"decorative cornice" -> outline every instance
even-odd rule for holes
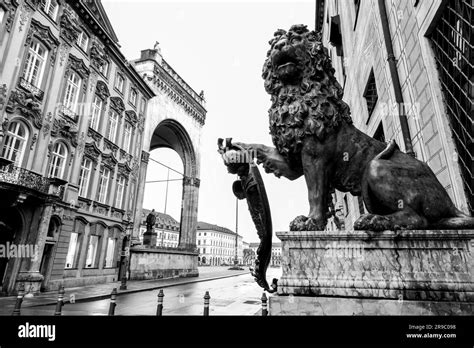
[[[92,66],[99,70],[106,64],[107,64],[109,60],[107,54],[106,54],[104,46],[98,39],[94,38],[91,45],[90,54],[90,61]]]
[[[18,1],[16,0],[1,0],[0,3],[6,11],[7,13],[4,15],[6,16],[5,23],[5,28],[7,32],[10,32],[13,24],[14,23],[14,19],[17,7],[18,7]]]
[[[119,163],[118,166],[118,172],[119,174],[128,178],[128,177],[132,170],[133,169],[129,167],[127,163]]]
[[[112,169],[116,166],[118,162],[114,155],[112,153],[110,154],[103,154],[102,157],[102,164],[106,166],[111,169]]]
[[[92,128],[88,128],[87,135],[91,138],[98,144],[102,138],[103,137],[100,133],[93,129]]]
[[[180,83],[173,78],[166,70],[157,64],[155,64],[153,81],[156,86],[170,96],[174,101],[182,106],[188,114],[198,121],[201,126],[205,124],[206,111],[202,105],[196,100],[182,87]]]
[[[136,125],[138,122],[138,118],[136,112],[132,110],[128,110],[126,111],[125,112],[126,120],[133,125]]]
[[[116,157],[117,152],[119,149],[119,147],[111,141],[109,139],[105,138],[104,139],[104,148],[111,151]]]
[[[71,71],[72,70],[73,70],[80,75],[82,79],[86,79],[90,76],[90,71],[83,61],[80,59],[71,54],[69,56],[68,64],[67,62],[65,77],[68,77]]]
[[[100,80],[98,80],[96,86],[96,95],[98,95],[101,99],[105,101],[109,98],[110,94],[108,87],[106,83]]]
[[[72,122],[61,117],[54,119],[51,131],[51,135],[55,137],[59,136],[65,139],[75,148],[78,144],[78,139],[77,135],[78,133],[78,129],[76,125]]]
[[[72,45],[76,42],[78,37],[80,33],[80,28],[78,22],[77,16],[74,11],[68,6],[64,8],[63,13],[60,18],[60,35],[68,44]]]
[[[37,99],[33,93],[26,91],[16,90],[12,90],[6,108],[7,113],[13,113],[18,112],[24,116],[32,120],[33,123],[36,128],[40,129],[43,123],[42,119],[41,102]]]
[[[84,156],[86,156],[94,162],[97,163],[99,159],[99,158],[102,154],[102,153],[95,143],[96,142],[92,142],[90,143],[86,143],[85,145],[84,152]]]
[[[30,46],[33,37],[37,38],[40,41],[51,51],[51,65],[53,65],[56,59],[57,51],[58,47],[60,43],[59,41],[53,34],[49,27],[43,25],[33,18],[25,42],[25,46]]]
[[[111,97],[110,100],[110,108],[114,109],[116,111],[121,115],[125,109],[125,106],[123,101],[122,98],[118,97]]]

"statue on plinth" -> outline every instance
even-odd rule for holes
[[[148,215],[146,219],[146,222],[147,232],[153,232],[156,221],[156,216],[155,211],[153,208],[152,210]]]
[[[239,175],[241,183],[234,185],[234,192],[239,199],[247,198],[261,242],[257,258],[261,261],[259,275],[264,277],[267,264],[268,242],[272,238],[271,223],[257,225],[261,218],[256,207],[269,207],[257,167],[252,165],[254,159],[269,173],[295,181],[303,175],[307,185],[310,209],[308,214],[296,217],[289,225],[288,240],[307,237],[317,239],[318,235],[310,231],[324,231],[329,217],[333,216],[341,227],[339,211],[331,206],[331,195],[336,190],[362,197],[368,213],[363,215],[354,223],[355,235],[364,243],[366,236],[363,231],[383,235],[388,231],[390,240],[395,240],[393,231],[412,230],[419,237],[419,230],[454,230],[474,228],[474,219],[457,209],[445,189],[427,164],[401,151],[393,139],[387,144],[368,136],[353,125],[348,104],[343,101],[343,90],[335,77],[335,72],[326,48],[322,45],[320,32],[309,31],[305,25],[293,25],[288,32],[280,29],[274,33],[263,69],[264,88],[271,97],[271,106],[269,110],[270,133],[274,147],[234,142],[228,139],[224,148],[223,139],[219,139],[219,150],[230,173]],[[326,285],[314,286],[323,277],[315,274],[313,279],[295,271],[293,278],[286,278],[286,283],[300,284],[305,294],[318,294],[333,284],[334,277],[329,276]],[[259,190],[250,198],[247,184],[249,176],[254,178],[253,182]],[[341,241],[350,243],[349,232],[341,231]],[[325,262],[325,258],[319,258],[317,262],[330,270],[333,264]],[[315,247],[306,256],[318,255],[323,249]],[[309,271],[316,265],[307,263],[300,268]],[[269,219],[269,209],[259,209],[265,212],[264,220]],[[411,237],[410,231],[401,233],[409,241]],[[404,289],[405,284],[393,292]],[[320,233],[320,236],[337,232]],[[259,281],[267,288],[266,281]],[[412,252],[408,247],[407,256]]]
[[[147,215],[146,222],[146,231],[143,236],[143,244],[149,246],[156,246],[157,238],[157,234],[154,229],[154,228],[156,221],[156,214],[154,209],[152,209],[152,211]]]

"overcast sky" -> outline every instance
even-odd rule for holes
[[[230,187],[236,177],[228,174],[217,151],[217,138],[233,137],[236,141],[261,143],[271,145],[269,132],[267,111],[270,105],[269,97],[264,90],[261,75],[262,67],[269,47],[268,42],[278,28],[287,29],[294,24],[306,24],[310,29],[314,29],[315,1],[185,1],[122,1],[102,0],[117,35],[124,54],[129,60],[138,58],[141,50],[151,48],[158,40],[164,58],[196,92],[204,90],[207,103],[207,116],[202,135],[201,148],[201,186],[199,196],[198,220],[217,224],[235,230],[235,198]],[[290,221],[298,215],[308,213],[307,192],[303,178],[293,182],[265,173],[260,167],[265,183],[272,213],[274,231],[287,230]],[[164,212],[166,183],[147,184],[144,207]],[[246,241],[259,241],[245,201],[239,201],[239,232]],[[181,181],[169,182],[167,212],[179,221],[180,215]],[[164,149],[152,151],[151,157],[181,171],[184,166],[175,152]],[[167,176],[167,170],[150,161],[147,180],[164,180]],[[179,175],[171,173],[170,179],[179,178]]]

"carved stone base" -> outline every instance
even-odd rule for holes
[[[278,282],[278,295],[289,294],[328,297],[337,297],[337,301],[346,300],[356,304],[359,299],[388,299],[400,301],[425,301],[474,302],[474,264],[472,254],[474,230],[459,230],[443,231],[426,230],[422,231],[397,231],[372,232],[360,231],[280,232],[275,234],[282,242],[282,276]],[[277,297],[272,302],[286,301]],[[300,301],[314,301],[311,297]]]
[[[418,315],[472,315],[474,312],[474,302],[423,301],[409,300],[379,299],[357,298],[295,296],[277,296],[269,297],[269,314],[272,316],[283,315],[287,316],[292,315],[296,315],[300,316],[307,315],[399,315],[403,316]]]
[[[156,246],[157,244],[157,233],[153,232],[148,232],[148,231],[143,234],[143,245],[148,246]]]
[[[41,286],[44,276],[38,272],[19,272],[16,279],[16,289],[19,289],[21,283],[23,285],[25,290],[25,294],[31,294],[36,295],[41,292]]]

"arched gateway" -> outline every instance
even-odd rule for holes
[[[144,130],[137,202],[134,230],[132,239],[137,241],[144,194],[146,173],[149,156],[149,152],[158,148],[166,147],[176,151],[183,161],[184,173],[179,248],[195,252],[196,244],[196,237],[200,166],[200,141],[202,128],[204,124],[206,112],[203,94],[197,94],[166,62],[162,57],[159,48],[141,51],[141,58],[133,62],[135,68],[150,86],[156,95],[148,102],[147,115],[145,121]]]

